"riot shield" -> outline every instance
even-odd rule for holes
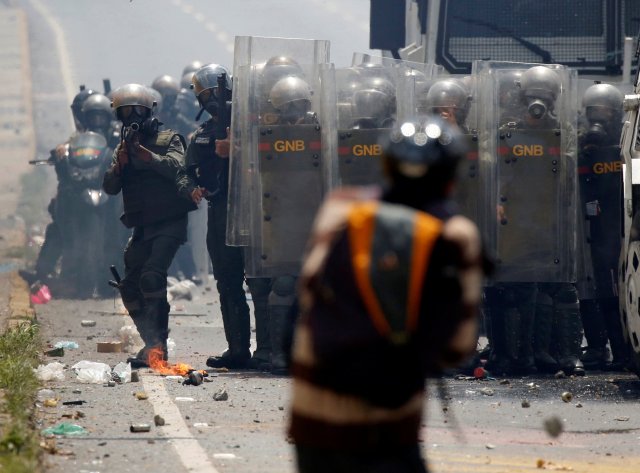
[[[620,252],[622,233],[622,164],[619,145],[612,146],[593,146],[581,147],[579,154],[578,168],[580,185],[581,211],[585,218],[589,239],[595,282],[600,297],[617,297],[617,269]]]
[[[478,149],[478,139],[476,133],[469,133],[465,135],[467,153],[465,158],[458,166],[456,186],[454,190],[454,198],[459,207],[459,213],[470,219],[479,225],[481,220],[482,204],[485,200],[482,184],[481,175],[481,167],[479,162]]]
[[[479,126],[481,153],[494,162],[492,184],[488,208],[495,211],[493,217],[489,211],[487,238],[498,262],[494,280],[498,282],[576,282],[575,233],[576,224],[575,201],[577,188],[576,173],[576,96],[570,91],[576,74],[562,66],[546,66],[512,63],[488,63],[479,68],[479,89],[484,89],[482,115]]]
[[[333,69],[333,76],[324,78],[322,91],[324,103],[335,103],[333,109],[337,115],[337,130],[333,131],[331,122],[323,126],[324,131],[338,136],[327,136],[325,142],[335,141],[335,166],[332,172],[332,187],[339,186],[383,184],[381,161],[382,148],[380,144],[383,138],[398,119],[406,119],[415,116],[415,107],[416,95],[420,93],[435,67],[428,64],[421,64],[387,58],[380,58],[355,54],[352,68]]]
[[[236,55],[234,65],[234,102],[232,122],[232,142],[228,228],[227,241],[232,244],[247,246],[245,266],[248,277],[269,277],[298,273],[311,224],[329,181],[327,175],[329,166],[325,164],[323,148],[321,118],[325,110],[321,104],[320,83],[321,70],[328,57],[328,43],[324,41],[296,40],[277,38],[245,38],[236,38]]]
[[[259,126],[266,123],[277,124],[277,116],[269,100],[269,93],[277,81],[287,76],[312,78],[310,85],[313,90],[318,90],[317,81],[322,65],[329,62],[329,41],[240,36],[235,38],[233,78],[233,102],[231,122],[232,145],[230,156],[229,195],[227,225],[227,244],[237,246],[248,246],[252,244],[252,227],[257,220],[255,216],[258,206],[260,191],[258,143],[259,139]],[[319,110],[319,94],[311,98],[316,110]]]

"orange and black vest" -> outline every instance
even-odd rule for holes
[[[422,301],[424,282],[433,248],[442,231],[443,221],[429,214],[404,207],[375,201],[354,204],[347,218],[347,234],[351,258],[351,263],[357,289],[373,325],[379,334],[395,343],[403,343],[416,330]]]

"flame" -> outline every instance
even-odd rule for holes
[[[163,375],[177,375],[184,376],[194,369],[188,364],[182,363],[170,364],[165,360],[163,358],[163,350],[160,348],[153,348],[148,351],[148,363],[151,369],[156,372]]]

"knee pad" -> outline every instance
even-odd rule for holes
[[[295,285],[296,281],[293,276],[281,276],[273,279],[272,289],[270,290],[278,296],[283,297],[295,294]]]
[[[140,279],[140,289],[144,296],[157,296],[164,296],[166,289],[166,278],[160,273],[152,271],[146,271],[141,274]]]

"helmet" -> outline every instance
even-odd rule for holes
[[[453,111],[452,119],[454,119],[456,124],[463,125],[468,112],[471,99],[470,95],[465,86],[455,79],[444,79],[436,82],[430,87],[426,97],[427,107],[430,113],[440,114],[443,119],[447,120],[449,110]]]
[[[231,99],[231,81],[228,70],[223,66],[216,64],[210,64],[201,68],[195,72],[192,78],[192,88],[201,107],[205,109],[212,116],[218,116],[218,102],[216,98],[218,95],[218,79],[223,73],[225,76],[225,87],[224,98],[225,102]]]
[[[80,91],[74,98],[72,102],[71,107],[75,125],[77,130],[80,131],[86,128],[82,114],[82,105],[87,98],[97,92],[91,89],[86,89],[83,84],[80,88]]]
[[[104,131],[109,127],[113,117],[113,111],[111,107],[111,100],[104,95],[96,93],[88,97],[83,103],[81,111],[88,130],[96,132]]]
[[[193,89],[195,94],[199,101],[203,104],[207,101],[202,99],[201,94],[206,90],[212,90],[218,88],[218,78],[221,74],[225,74],[225,88],[227,91],[230,99],[232,84],[229,72],[225,67],[217,64],[210,64],[201,68],[195,72],[191,80],[192,84],[191,88]]]
[[[169,75],[161,75],[152,81],[151,87],[159,92],[165,99],[170,96],[176,96],[180,89],[180,85],[178,81],[173,77]]]
[[[188,64],[184,67],[182,72],[182,76],[186,75],[184,74],[192,73],[203,67],[204,65],[206,65],[201,62],[196,60]]]
[[[299,77],[304,77],[304,72],[301,66],[296,61],[289,57],[285,56],[274,56],[265,62],[265,64],[261,66],[261,89],[264,96],[268,96],[274,85],[281,79],[288,76]]]
[[[191,88],[192,83],[192,79],[195,73],[196,72],[188,72],[181,77],[180,84],[180,90],[185,89],[187,90]]]
[[[584,108],[586,116],[589,121],[611,121],[620,122],[622,118],[624,96],[616,87],[610,84],[596,84],[591,86],[586,90],[582,100],[582,107]]]
[[[549,68],[544,66],[534,66],[527,70],[523,73],[520,82],[521,92],[527,105],[529,114],[534,118],[541,119],[547,113],[548,109],[553,109],[553,105],[559,94],[561,89],[561,81],[560,77],[556,72]]]
[[[384,77],[378,77],[373,76],[365,78],[361,83],[360,89],[355,91],[352,98],[352,104],[354,119],[358,121],[367,120],[378,122],[391,117],[395,110],[395,89],[392,83]]]
[[[618,140],[619,136],[623,113],[623,106],[624,96],[615,86],[608,84],[596,84],[591,86],[586,90],[582,100],[582,107],[584,108],[589,127],[585,137],[586,143],[599,144],[603,144],[605,140]]]
[[[156,113],[158,113],[162,110],[163,104],[164,102],[163,97],[159,91],[151,87],[147,87],[148,92],[150,93],[153,98],[155,105]]]
[[[133,122],[140,123],[151,116],[153,108],[156,104],[155,100],[148,87],[138,84],[127,84],[115,90],[113,94],[112,107],[115,111],[117,118],[127,125]]]
[[[311,109],[311,97],[312,93],[308,83],[299,77],[288,76],[278,81],[272,88],[269,94],[269,100],[271,104],[280,114],[281,118],[285,121],[295,121],[304,116]]]
[[[463,157],[466,151],[464,142],[459,131],[447,122],[436,116],[425,116],[405,121],[396,125],[383,145],[383,160],[387,171],[393,181],[403,178],[415,179],[429,176],[435,176],[434,185],[443,186],[453,179],[457,165]]]

